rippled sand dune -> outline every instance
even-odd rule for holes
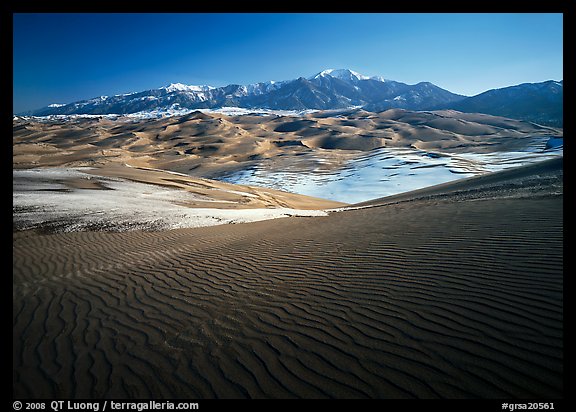
[[[302,217],[244,224],[152,232],[85,232],[50,234],[22,231],[13,233],[13,396],[17,398],[168,398],[504,398],[555,399],[563,396],[563,230],[562,159],[558,159],[535,165],[392,198],[383,199],[323,217]]]

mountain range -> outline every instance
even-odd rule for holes
[[[538,83],[526,83],[500,89],[491,90],[450,104],[450,109],[471,113],[482,113],[530,121],[540,124],[558,127],[563,127],[563,81],[550,81]]]
[[[127,114],[158,110],[207,109],[216,109],[224,107],[238,107],[248,109],[294,110],[323,110],[359,107],[376,112],[394,108],[413,110],[453,109],[458,111],[483,113],[531,121],[540,124],[563,127],[563,82],[549,81],[541,83],[527,83],[505,88],[490,90],[475,96],[469,97],[453,93],[428,82],[422,82],[412,85],[383,78],[379,76],[369,77],[348,69],[327,69],[311,77],[277,82],[271,81],[245,85],[233,84],[221,87],[206,86],[193,86],[177,83],[155,89],[113,96],[103,96],[67,104],[52,104],[38,110],[18,114],[38,116],[85,114],[101,115],[110,114]]]

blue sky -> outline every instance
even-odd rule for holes
[[[245,14],[47,14],[14,14],[13,93],[14,112],[40,108],[51,103],[66,103],[102,95],[111,95],[156,88],[174,82],[220,86],[233,83],[246,84],[269,80],[283,80],[310,76],[326,68],[349,68],[369,76],[376,75],[410,84],[426,80],[458,94],[473,95],[491,89],[527,82],[563,79],[563,14],[518,13],[514,14],[412,14],[371,14],[351,13],[329,14],[267,13]]]

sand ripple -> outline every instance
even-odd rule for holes
[[[125,398],[284,398],[301,397],[324,398],[562,398],[563,348],[562,195],[529,198],[498,198],[457,201],[443,199],[423,200],[337,213],[323,218],[295,218],[247,224],[155,232],[35,234],[31,232],[14,233],[13,395],[18,398],[106,397]]]

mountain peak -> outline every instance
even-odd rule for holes
[[[160,89],[165,90],[170,93],[173,92],[179,91],[192,92],[205,91],[206,89],[210,89],[214,87],[209,86],[185,85],[187,84],[179,83],[172,83],[166,86],[160,87]]]
[[[382,82],[387,81],[381,76],[366,76],[353,70],[347,69],[326,69],[311,77],[308,79],[311,80],[326,77],[330,77],[339,79],[344,81],[351,82],[356,82],[362,80],[374,80]]]
[[[346,81],[356,81],[369,79],[370,78],[359,73],[349,69],[325,69],[311,78],[314,79],[329,76],[335,78]]]

